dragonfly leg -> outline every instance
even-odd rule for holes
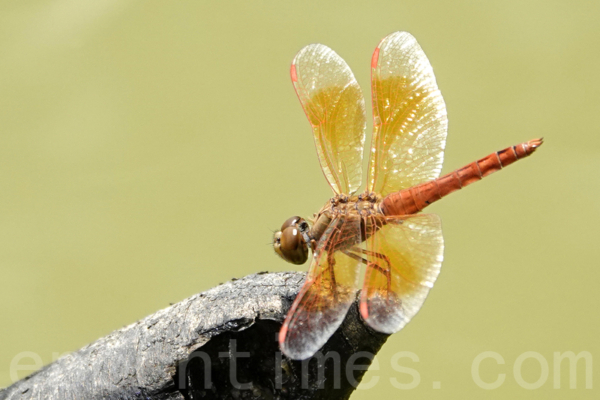
[[[338,300],[337,299],[338,294],[337,291],[337,284],[335,276],[335,269],[334,269],[336,262],[332,252],[328,253],[327,254],[327,261],[328,265],[327,268],[329,271],[331,278],[331,289],[333,293],[334,299]]]
[[[385,276],[387,283],[387,288],[389,292],[391,289],[391,281],[390,277],[391,265],[389,258],[385,255],[380,253],[370,251],[356,247],[352,247],[350,251],[358,252],[383,260],[387,264],[387,268],[383,268],[377,263],[366,260],[360,256],[353,254],[356,258],[360,258],[366,265],[368,269],[371,268],[381,273]],[[353,256],[346,252],[344,253],[352,257]]]
[[[378,258],[384,260],[387,265],[389,271],[390,267],[391,269],[391,264],[389,259],[386,255],[379,253],[363,249],[357,249],[360,251],[364,254]]]
[[[368,263],[368,261],[360,256],[356,254],[350,252],[350,250],[343,250],[342,252],[346,255],[356,260],[365,264],[366,266]]]

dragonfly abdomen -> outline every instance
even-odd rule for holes
[[[383,199],[381,205],[381,210],[386,216],[401,215],[410,215],[418,212],[439,199],[472,183],[480,180],[484,177],[530,155],[543,143],[542,139],[536,139],[500,150],[441,177],[419,185],[390,194]]]

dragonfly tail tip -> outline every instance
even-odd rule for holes
[[[544,138],[542,137],[536,139],[530,140],[528,144],[529,144],[534,147],[538,147],[542,145],[543,143]]]
[[[529,141],[526,143],[527,145],[531,150],[530,150],[532,154],[538,147],[540,147],[543,143],[543,137],[535,139],[533,139]]]

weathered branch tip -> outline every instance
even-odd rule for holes
[[[112,333],[62,358],[0,392],[0,400],[43,399],[47,400],[70,399],[275,399],[347,399],[362,377],[372,358],[388,337],[373,331],[363,325],[355,304],[343,324],[316,356],[304,362],[291,360],[281,355],[276,339],[281,324],[304,279],[304,273],[259,273],[225,283],[208,291],[193,296]]]

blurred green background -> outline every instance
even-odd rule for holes
[[[568,360],[558,367],[563,379],[556,389],[554,353],[572,351],[600,358],[598,307],[600,302],[598,265],[600,137],[600,3],[588,1],[475,1],[423,2],[416,1],[274,2],[7,0],[0,3],[0,316],[0,387],[11,384],[11,363],[32,351],[45,363],[177,301],[231,279],[260,271],[281,271],[295,269],[275,256],[270,246],[271,234],[289,215],[312,215],[332,194],[320,171],[309,127],[288,77],[290,61],[300,48],[315,41],[329,45],[348,62],[368,96],[370,55],[380,39],[397,29],[412,32],[431,61],[448,108],[450,125],[443,173],[502,148],[544,135],[546,143],[535,155],[430,207],[443,218],[446,248],[442,274],[421,312],[403,331],[390,337],[364,381],[380,378],[372,388],[356,392],[353,398],[540,398],[598,398],[598,372],[592,389],[586,389],[584,359],[577,366],[577,389],[570,389]],[[505,364],[487,358],[480,365],[481,380],[488,383],[505,373],[505,382],[493,391],[479,387],[471,372],[473,360],[486,350],[500,354]],[[403,358],[397,364],[417,370],[420,382],[391,364],[400,350],[417,354],[419,361]],[[550,374],[537,390],[526,390],[518,379],[533,383],[543,376],[545,362]],[[539,352],[538,359],[527,358],[515,378],[515,360]],[[408,391],[395,388],[389,378],[416,386]],[[22,358],[19,365],[34,363],[32,358]]]

